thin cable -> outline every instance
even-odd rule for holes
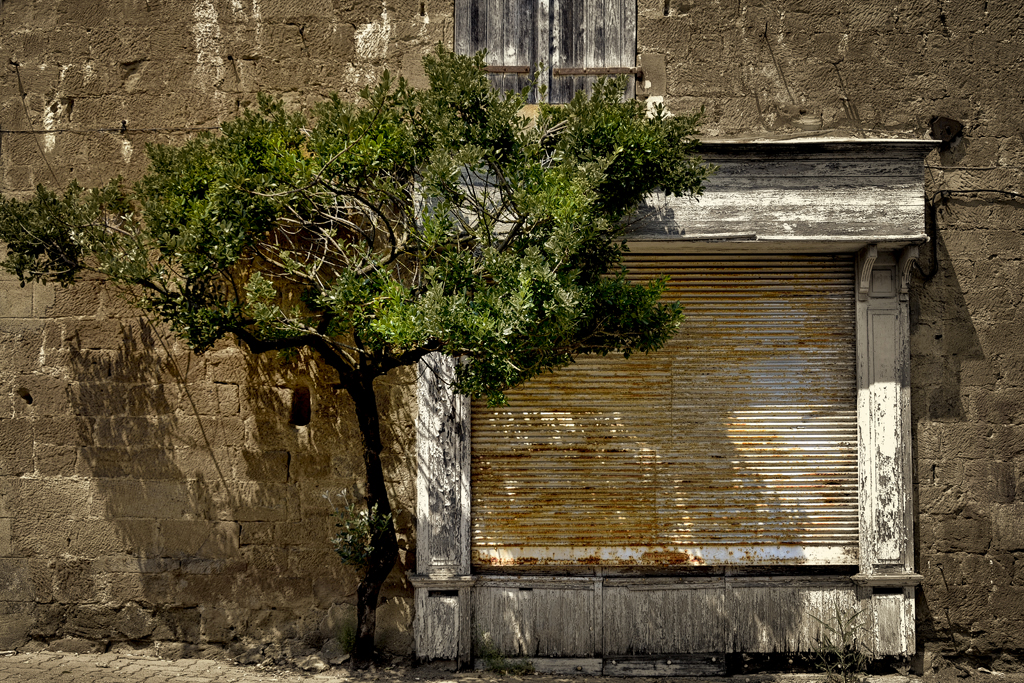
[[[23,88],[19,64],[12,60],[12,63],[15,68],[20,94],[20,98],[22,103],[27,125],[31,128],[32,124],[26,102],[27,94]],[[57,177],[54,171],[39,139],[37,134],[35,140],[40,153],[55,183],[59,183]]]
[[[929,272],[925,272],[916,261],[913,266],[920,272],[925,282],[930,282],[937,274],[939,270],[938,247],[938,206],[935,200],[939,198],[944,205],[948,197],[955,195],[975,195],[981,193],[991,193],[1004,195],[1005,200],[1024,199],[1024,193],[1006,190],[994,189],[978,189],[956,190],[947,189],[936,191],[926,196],[926,205],[928,209],[928,215],[931,219],[930,223],[926,223],[926,230],[929,234],[932,256],[932,265]]]
[[[768,31],[769,27],[768,22],[766,22],[765,29],[763,36],[776,69],[783,82],[792,104],[797,105],[784,74],[776,58],[768,37]]]

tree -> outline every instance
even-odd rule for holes
[[[130,189],[119,179],[89,191],[73,183],[61,193],[39,187],[31,199],[0,201],[0,239],[9,245],[5,266],[24,281],[70,283],[88,271],[126,288],[140,307],[160,318],[199,354],[224,336],[233,336],[254,353],[312,350],[337,371],[355,405],[366,470],[366,549],[357,555],[363,571],[357,592],[357,631],[353,661],[361,665],[372,657],[376,607],[380,589],[397,558],[397,543],[381,461],[382,441],[374,381],[394,368],[412,365],[434,350],[462,358],[455,383],[460,391],[500,403],[505,390],[586,353],[645,352],[662,346],[683,317],[677,306],[659,303],[661,282],[642,287],[627,282],[620,263],[627,220],[643,199],[658,189],[677,195],[697,195],[708,170],[694,154],[697,116],[670,117],[660,109],[648,117],[643,103],[621,99],[622,82],[601,82],[563,107],[542,106],[535,121],[521,115],[524,93],[499,94],[488,85],[482,56],[459,57],[439,47],[425,62],[430,88],[418,92],[384,74],[377,88],[364,91],[358,105],[331,96],[306,117],[267,97],[214,134],[202,134],[180,147],[150,146],[151,170]]]

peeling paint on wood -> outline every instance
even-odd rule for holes
[[[596,650],[593,626],[596,603],[592,584],[589,590],[575,590],[489,585],[485,584],[476,587],[473,592],[473,624],[477,637],[488,639],[493,646],[507,655],[566,657],[592,657]]]

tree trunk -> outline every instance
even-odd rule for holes
[[[398,546],[395,534],[394,522],[381,460],[382,444],[380,428],[380,418],[373,384],[374,376],[354,379],[348,389],[354,403],[363,443],[363,455],[366,472],[366,502],[369,510],[376,508],[378,515],[389,515],[389,521],[385,528],[372,539],[372,550],[357,589],[357,629],[352,655],[352,665],[357,668],[365,668],[371,664],[374,656],[375,614],[381,588],[394,566],[398,556]]]

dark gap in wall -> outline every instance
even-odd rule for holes
[[[425,2],[420,2],[419,8],[419,12],[420,16],[425,16]]]
[[[17,392],[20,398],[22,398],[25,402],[27,404],[31,405],[33,402],[33,398],[30,393],[28,389],[24,388],[19,388]]]
[[[305,426],[309,424],[311,419],[311,400],[309,387],[298,387],[293,390],[292,396],[291,413],[289,423],[295,426]]]
[[[428,597],[458,597],[458,590],[453,589],[451,590],[428,590]]]
[[[668,16],[670,12],[670,0],[665,0],[664,5],[663,12],[664,16]]]

